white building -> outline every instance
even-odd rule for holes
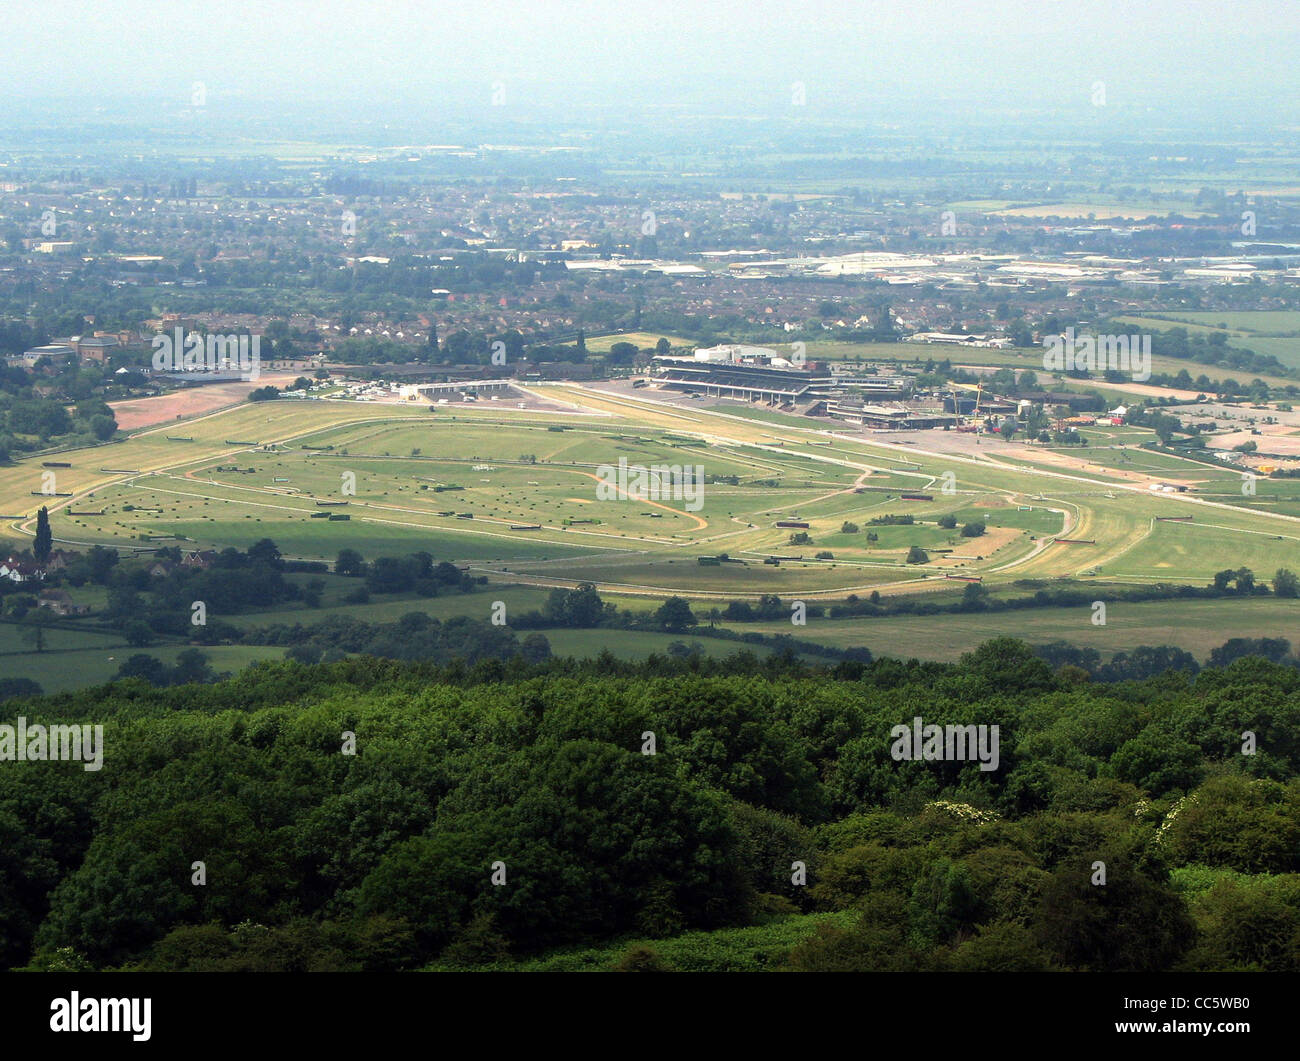
[[[775,349],[737,344],[726,344],[708,348],[697,348],[694,352],[695,361],[741,364],[739,363],[758,363],[781,359]]]

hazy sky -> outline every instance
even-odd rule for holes
[[[553,82],[576,99],[617,102],[621,93],[637,91],[705,103],[720,83],[744,93],[788,95],[794,82],[805,83],[809,106],[843,92],[1015,103],[1085,99],[1095,81],[1104,81],[1112,105],[1154,98],[1197,106],[1239,100],[1262,109],[1300,97],[1300,0],[861,0],[841,3],[786,0],[518,0],[401,2],[338,0],[264,2],[169,0],[4,0],[6,48],[0,71],[0,112],[23,98],[60,95],[105,99],[142,94],[188,98],[193,81],[204,81],[214,105],[224,97],[416,99],[450,82],[488,98],[493,83]]]

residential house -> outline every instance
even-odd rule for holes
[[[34,563],[11,556],[0,562],[0,577],[21,584],[43,580],[44,572]]]
[[[48,589],[40,592],[37,603],[39,607],[47,608],[55,614],[61,616],[89,615],[90,609],[89,605],[75,603],[67,591],[59,589]]]
[[[80,558],[80,554],[66,550],[53,550],[44,566],[46,571],[57,571],[65,569]]]

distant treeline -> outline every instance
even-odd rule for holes
[[[288,657],[306,663],[339,661],[349,654],[362,654],[391,659],[448,663],[458,659],[471,666],[485,660],[505,661],[519,655],[529,663],[541,662],[551,655],[549,642],[541,633],[530,633],[521,640],[507,627],[462,616],[441,621],[422,612],[411,612],[390,623],[372,623],[342,615],[329,616],[314,624],[277,624],[247,632],[241,639],[242,643],[289,646]]]
[[[1242,371],[1287,376],[1292,375],[1292,370],[1272,355],[1262,355],[1248,349],[1241,349],[1228,345],[1229,335],[1223,331],[1189,333],[1187,327],[1173,326],[1165,330],[1140,329],[1145,334],[1150,331],[1153,357],[1166,357],[1224,366]],[[1136,330],[1133,325],[1112,321],[1099,331],[1111,334],[1127,334]]]

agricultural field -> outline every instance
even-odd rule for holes
[[[6,678],[25,678],[37,682],[46,693],[65,692],[114,680],[122,664],[137,653],[146,653],[168,666],[175,665],[177,656],[189,646],[183,644],[150,646],[146,648],[129,647],[121,638],[84,631],[51,630],[46,633],[46,650],[38,653],[31,644],[18,640],[15,624],[0,624],[0,675]],[[215,645],[202,648],[212,672],[235,674],[257,661],[284,659],[284,649],[275,647],[254,645]]]
[[[1116,318],[1120,323],[1149,331],[1166,331],[1180,327],[1192,335],[1207,335],[1217,332],[1227,332],[1229,346],[1272,356],[1289,369],[1300,369],[1300,313],[1288,311],[1252,311],[1230,312],[1206,312],[1165,313],[1158,317],[1128,316]],[[1180,365],[1195,377],[1203,373],[1213,379],[1229,376],[1255,378],[1256,374],[1236,372],[1223,366],[1200,366],[1193,362],[1153,356],[1152,371],[1177,372]],[[1259,375],[1269,386],[1283,386],[1294,381],[1271,375]]]
[[[1054,377],[1044,371],[1042,347],[1001,349],[928,343],[858,343],[824,339],[807,341],[806,354],[810,360],[855,361],[908,364],[947,361],[966,370],[1011,368],[1017,371],[1033,371],[1043,383]],[[1174,375],[1185,369],[1194,378],[1204,375],[1213,381],[1229,378],[1259,378],[1272,387],[1295,386],[1295,379],[1271,374],[1246,373],[1225,366],[1157,355],[1151,358],[1152,372]],[[1275,356],[1287,367],[1300,368],[1300,337],[1264,337],[1253,333],[1242,332],[1230,334],[1229,345]],[[1053,385],[1072,390],[1100,390],[1120,401],[1160,392],[1140,385],[1107,384],[1103,382],[1071,380]],[[1124,315],[1115,319],[1138,330],[1160,331],[1185,326],[1192,333],[1199,327],[1179,320]],[[1209,326],[1201,326],[1206,334],[1220,329]],[[788,344],[765,344],[779,350]]]
[[[1172,320],[1185,321],[1195,325],[1217,329],[1264,335],[1284,336],[1300,334],[1300,311],[1268,310],[1242,311],[1167,312],[1162,315]]]
[[[765,622],[746,624],[738,629],[771,634],[794,633],[801,638],[840,648],[867,648],[876,656],[917,657],[951,662],[993,637],[1016,637],[1034,645],[1062,641],[1080,648],[1097,650],[1104,660],[1140,646],[1175,645],[1203,660],[1230,637],[1272,638],[1287,637],[1295,644],[1300,623],[1300,604],[1294,600],[1263,599],[1240,601],[1204,600],[1109,604],[1104,626],[1093,625],[1091,607],[1031,609],[984,613],[835,619],[808,619],[806,627],[795,629],[789,623]]]
[[[1143,219],[1153,217],[1165,217],[1172,213],[1187,217],[1200,217],[1204,212],[1192,209],[1179,201],[1157,200],[1103,202],[1095,200],[1028,204],[1007,200],[967,200],[947,204],[955,211],[1010,217],[1094,219],[1098,220],[1119,219]]]

